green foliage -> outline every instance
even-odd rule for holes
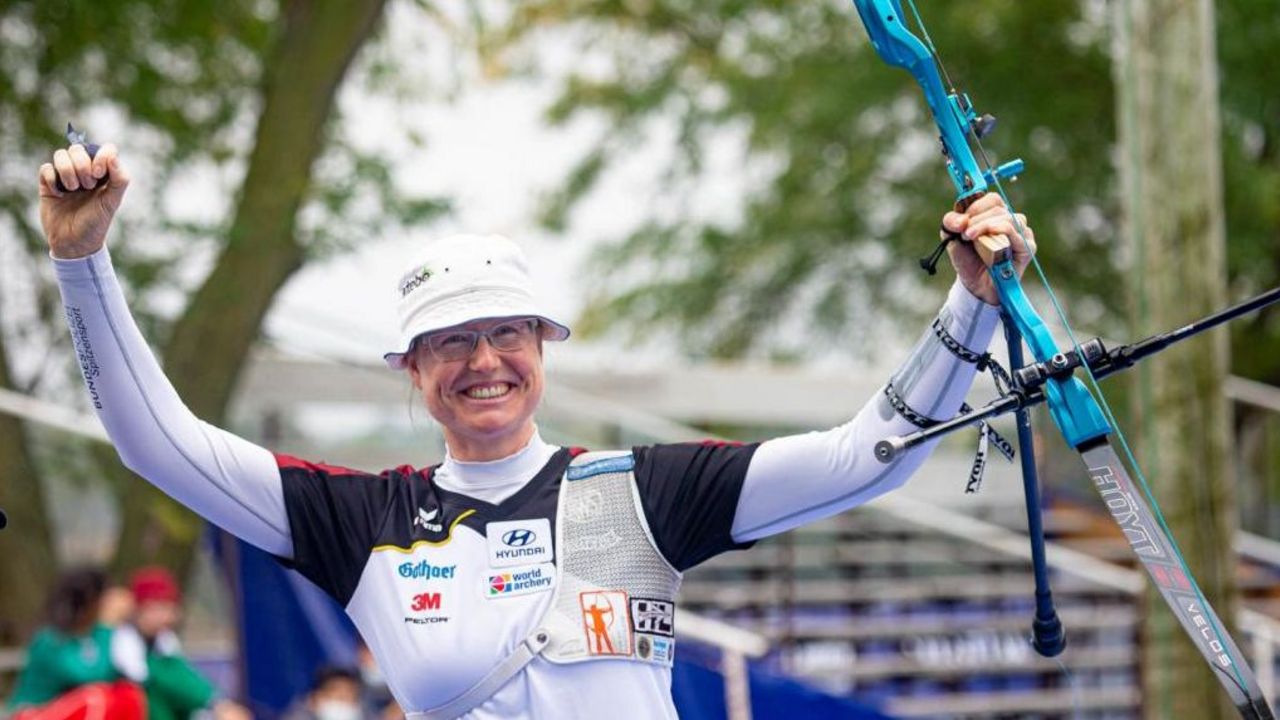
[[[44,274],[44,241],[32,209],[35,203],[34,170],[59,145],[68,119],[84,128],[91,115],[124,113],[138,132],[130,138],[114,138],[124,144],[138,141],[161,144],[167,151],[161,174],[198,153],[227,152],[225,135],[245,97],[255,80],[258,58],[271,38],[272,18],[260,15],[262,3],[230,2],[216,6],[198,2],[104,2],[8,2],[0,12],[0,142],[12,171],[0,176],[0,227],[10,231],[31,256],[23,266],[5,270],[34,278]],[[31,299],[46,323],[28,323],[24,331],[40,345],[65,343],[56,324],[61,309],[54,288],[48,283],[34,286]],[[164,276],[155,268],[173,259],[154,256],[132,263],[128,240],[140,222],[125,221],[118,242],[122,273],[132,288],[146,288]],[[158,196],[146,200],[152,209],[140,215],[163,222]]]
[[[1245,0],[1219,0],[1217,13],[1222,107],[1224,168],[1228,245],[1228,264],[1233,294],[1237,298],[1275,286],[1280,279],[1280,157],[1280,99],[1275,90],[1275,81],[1268,70],[1275,47],[1280,43],[1280,18],[1271,7]],[[1270,312],[1233,325],[1233,369],[1243,375],[1280,385],[1280,313]]]
[[[631,153],[653,153],[652,123],[662,117],[675,125],[676,153],[668,172],[675,194],[708,179],[703,160],[714,138],[744,127],[749,163],[767,168],[767,179],[753,187],[739,218],[707,220],[694,211],[672,212],[641,227],[597,258],[603,268],[631,268],[622,287],[617,273],[604,273],[584,329],[598,330],[621,318],[633,327],[676,326],[691,353],[724,357],[755,353],[804,353],[807,338],[853,336],[884,319],[932,311],[945,283],[934,283],[923,296],[911,270],[936,241],[938,222],[953,198],[934,145],[935,130],[910,75],[887,66],[872,52],[851,4],[838,2],[634,1],[545,0],[522,4],[512,23],[512,39],[528,38],[534,29],[587,24],[585,54],[598,59],[567,79],[548,117],[559,123],[587,113],[605,116],[612,130],[549,203],[548,224],[560,226],[606,163]],[[1028,3],[1008,1],[981,4],[925,3],[921,9],[951,74],[983,110],[1000,116],[1000,127],[987,148],[995,159],[1022,156],[1028,165],[1027,183],[1013,187],[1014,202],[1032,217],[1042,239],[1042,259],[1060,281],[1093,298],[1092,318],[1118,308],[1111,190],[1112,92],[1104,28],[1073,2]]]
[[[0,265],[4,285],[0,350],[0,385],[21,385],[49,394],[78,385],[42,236],[35,215],[35,168],[61,143],[64,124],[70,118],[96,142],[115,141],[134,177],[126,212],[117,218],[110,242],[114,263],[125,284],[131,309],[148,338],[159,346],[177,390],[201,416],[216,421],[225,411],[236,377],[276,291],[309,257],[437,216],[448,207],[441,199],[406,196],[393,180],[384,157],[352,143],[334,90],[379,73],[374,85],[401,101],[409,95],[385,81],[393,55],[360,52],[376,34],[385,0],[230,0],[216,4],[183,0],[119,0],[108,3],[12,2],[0,6],[0,144],[7,158],[0,176],[0,253],[17,261]],[[156,562],[181,570],[190,559],[200,524],[171,500],[126,474],[111,449],[96,444],[88,453],[97,472],[86,473],[116,492],[122,521],[116,545],[118,568]],[[0,477],[0,495],[32,486],[34,477]],[[23,534],[25,557],[50,546],[48,535]],[[8,444],[4,467],[17,467],[33,448]],[[29,369],[17,382],[10,380],[9,363],[19,357]],[[1,608],[15,617],[30,611],[6,600]],[[44,515],[40,508],[26,507],[27,515]]]
[[[450,206],[446,200],[433,197],[407,197],[397,187],[386,159],[379,154],[363,150],[341,138],[332,138],[328,155],[314,173],[315,185],[304,231],[309,251],[314,255],[341,250],[368,238],[383,237],[399,227],[424,223],[447,211]]]
[[[130,169],[147,177],[130,189],[129,210],[118,218],[112,240],[112,255],[144,332],[156,342],[165,338],[175,302],[193,289],[205,261],[224,243],[231,223],[229,208],[193,214],[172,201],[189,182],[233,196],[252,148],[252,128],[262,100],[263,64],[287,20],[280,3],[269,0],[115,0],[111,2],[20,0],[0,7],[0,147],[5,148],[7,172],[0,174],[0,242],[14,237],[28,253],[24,268],[6,268],[6,283],[16,274],[32,277],[47,276],[44,242],[34,212],[34,170],[63,140],[67,120],[88,131],[91,142],[117,142]],[[313,180],[298,232],[311,255],[339,250],[355,241],[428,220],[448,208],[443,199],[406,196],[391,179],[386,160],[343,141],[346,119],[338,115],[329,124],[329,146]],[[32,299],[44,320],[22,328],[29,342],[63,347],[66,341],[56,289],[48,282],[34,286]],[[384,53],[364,68],[369,75],[393,73]],[[119,136],[105,138],[101,125],[123,128]],[[55,364],[56,372],[69,372],[69,367]]]
[[[508,29],[508,47],[558,30],[582,40],[587,61],[565,81],[548,117],[559,124],[581,116],[605,117],[611,130],[548,202],[547,225],[562,228],[576,203],[588,195],[605,164],[642,153],[657,156],[658,121],[674,123],[676,153],[668,172],[671,187],[653,203],[666,210],[596,258],[601,269],[629,268],[630,273],[603,272],[583,328],[676,329],[690,352],[717,356],[804,351],[804,338],[825,337],[854,348],[858,329],[932,310],[945,282],[920,285],[913,260],[932,248],[939,218],[952,199],[920,93],[907,72],[886,66],[872,50],[849,2],[748,2],[736,0],[541,0],[523,3]],[[919,2],[929,32],[957,85],[1001,122],[987,145],[994,162],[1020,156],[1027,162],[1026,181],[1012,186],[1012,200],[1031,218],[1040,239],[1042,261],[1058,287],[1068,290],[1073,321],[1093,332],[1125,336],[1127,294],[1121,274],[1139,272],[1126,249],[1117,246],[1114,103],[1107,8],[1096,2],[994,0],[982,3]],[[1276,153],[1280,102],[1263,67],[1280,38],[1280,19],[1264,4],[1233,0],[1219,3],[1231,270],[1240,294],[1275,282],[1280,221],[1280,176]],[[745,127],[747,167],[767,168],[766,179],[752,186],[742,214],[728,221],[683,208],[677,196],[709,178],[702,161],[712,141]],[[1280,377],[1271,342],[1243,349],[1246,365]],[[808,327],[799,336],[764,329],[774,327]]]

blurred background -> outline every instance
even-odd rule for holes
[[[750,440],[831,426],[851,417],[881,386],[939,307],[952,278],[917,271],[954,196],[937,156],[936,132],[913,80],[877,58],[851,4],[834,0],[545,0],[439,3],[424,0],[0,1],[0,503],[10,522],[0,534],[0,696],[11,689],[60,572],[92,564],[123,586],[139,567],[165,566],[183,585],[182,647],[203,675],[259,718],[275,718],[306,692],[320,665],[357,667],[359,645],[330,601],[254,549],[223,535],[122,468],[88,409],[36,215],[35,174],[72,122],[95,142],[115,142],[135,178],[109,241],[134,312],[182,396],[198,416],[281,452],[367,469],[438,462],[443,440],[403,378],[379,366],[395,339],[394,286],[399,258],[429,238],[457,231],[505,233],[525,246],[551,315],[571,320],[576,337],[548,354],[549,392],[538,422],[549,442],[600,448],[714,436]],[[1037,439],[1055,590],[1069,635],[1060,663],[1037,657],[1026,644],[1032,604],[1021,481],[1013,466],[993,461],[980,494],[965,495],[975,436],[953,436],[901,493],[711,562],[685,578],[675,692],[683,717],[1233,717],[1215,680],[1132,561],[1129,549],[1045,415]],[[1037,229],[1041,259],[1078,333],[1124,343],[1167,330],[1276,285],[1280,272],[1280,97],[1268,65],[1280,38],[1280,13],[1254,0],[969,2],[920,1],[920,11],[954,81],[1000,123],[986,145],[997,161],[1021,157],[1028,167],[1010,197]],[[1280,314],[1263,311],[1104,384],[1193,569],[1274,699],[1280,624]],[[979,379],[971,405],[996,395]]]

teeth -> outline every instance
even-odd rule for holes
[[[498,384],[477,386],[467,389],[465,393],[467,396],[476,399],[489,399],[502,396],[508,393],[512,387],[509,384],[503,383]]]

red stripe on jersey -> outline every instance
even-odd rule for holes
[[[430,480],[435,467],[430,467],[420,470],[410,465],[402,465],[395,468],[382,471],[380,475],[386,477],[392,475],[399,475],[405,477],[409,477],[418,474],[422,474],[424,478]]]
[[[279,468],[284,469],[300,469],[332,475],[368,475],[368,473],[344,467],[331,465],[323,463],[314,463],[289,455],[273,453]]]
[[[273,453],[279,468],[284,469],[298,469],[333,476],[362,476],[371,477],[374,473],[323,463],[316,463],[304,460],[287,454]],[[395,468],[381,471],[380,475],[384,477],[398,475],[406,478],[421,473],[425,479],[430,480],[435,467],[430,467],[420,470],[410,465],[402,465]]]
[[[705,439],[697,443],[705,447],[741,447],[745,443],[738,441],[716,440],[710,439]]]

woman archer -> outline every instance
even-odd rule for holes
[[[198,419],[182,404],[131,318],[105,246],[106,233],[130,182],[112,144],[90,157],[82,145],[71,145],[39,169],[40,211],[78,356],[96,408],[125,464],[180,502],[296,569],[343,605],[376,657],[398,702],[412,718],[674,718],[670,668],[675,650],[674,603],[682,572],[713,556],[851,508],[902,485],[930,451],[922,447],[885,466],[872,456],[876,440],[914,429],[909,419],[947,419],[957,414],[996,326],[998,301],[985,267],[968,242],[947,246],[957,278],[935,322],[883,389],[846,423],[828,430],[744,445],[674,444],[586,453],[545,443],[534,420],[544,387],[543,344],[568,339],[569,329],[539,310],[519,246],[497,236],[461,235],[430,243],[408,263],[392,290],[398,294],[399,344],[383,356],[391,368],[404,372],[443,431],[447,450],[443,463],[420,471],[405,467],[374,474],[281,456]],[[944,214],[942,226],[967,238],[1002,234],[1010,240],[1019,271],[1029,262],[1031,229],[1019,233],[999,196],[986,195],[963,211]]]

